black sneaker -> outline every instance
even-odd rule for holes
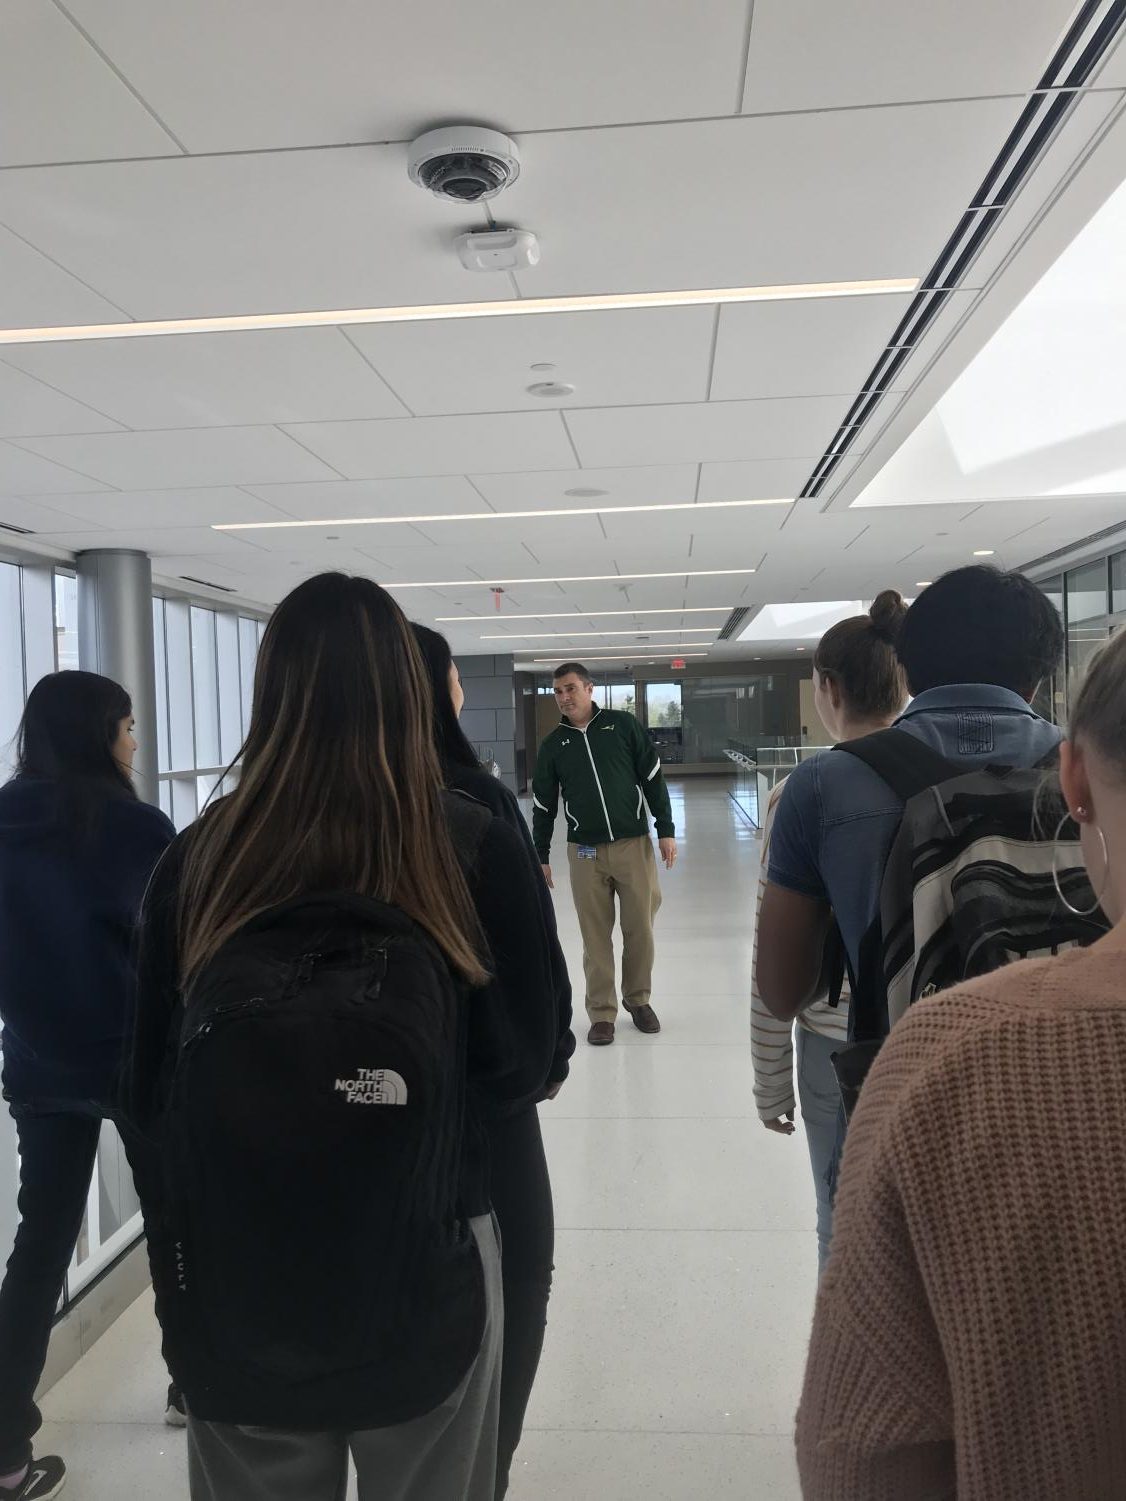
[[[59,1456],[41,1456],[30,1461],[27,1475],[20,1485],[12,1489],[5,1488],[0,1491],[0,1496],[9,1501],[48,1501],[59,1494],[65,1485],[66,1466]]]
[[[187,1413],[183,1395],[178,1387],[173,1383],[169,1385],[165,1417],[165,1422],[169,1427],[184,1428],[187,1424]]]

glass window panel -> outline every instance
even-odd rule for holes
[[[1067,629],[1067,704],[1070,708],[1091,660],[1110,635],[1108,584],[1108,564],[1105,558],[1093,564],[1088,564],[1069,573],[1066,579]]]
[[[181,771],[194,767],[194,741],[190,627],[190,608],[185,601],[168,599],[164,603],[169,732],[170,769]]]
[[[28,692],[42,677],[55,672],[54,586],[52,568],[26,565],[21,569],[25,680]]]
[[[238,623],[239,635],[239,652],[242,716],[242,734],[244,739],[249,728],[252,707],[254,675],[259,642],[258,623],[253,619],[241,616]]]
[[[159,807],[171,819],[173,815],[172,785],[168,780],[161,780],[158,785]]]
[[[1126,553],[1121,553],[1111,558],[1111,607],[1114,614],[1126,613]]]
[[[79,668],[77,578],[69,574],[55,573],[55,622],[57,666],[59,670],[73,670]]]
[[[156,699],[158,768],[162,773],[171,769],[169,730],[167,647],[165,629],[165,601],[159,597],[153,597],[154,658]]]
[[[14,740],[22,713],[25,693],[20,569],[12,564],[0,563],[0,776],[6,779],[16,763]]]
[[[219,699],[220,763],[229,764],[237,757],[242,743],[242,715],[238,616],[220,611],[215,618]]]
[[[218,683],[216,651],[216,619],[214,611],[194,606],[191,610],[191,654],[193,703],[195,719],[195,766],[200,767],[216,766],[220,759]]]
[[[190,825],[195,819],[198,813],[197,787],[195,776],[191,777],[176,777],[171,780],[172,798],[172,820],[178,830],[182,830]]]
[[[216,787],[221,779],[216,775],[209,775],[196,778],[197,796],[197,810],[202,813]]]
[[[645,683],[645,693],[647,720],[650,728],[667,727],[679,727],[682,721],[682,685],[678,683]]]
[[[1108,574],[1106,558],[1074,570],[1066,576],[1068,622],[1072,625],[1091,619],[1104,616],[1108,613]]]

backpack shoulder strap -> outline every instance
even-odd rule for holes
[[[853,756],[874,770],[904,803],[925,790],[960,774],[963,770],[917,737],[903,730],[892,728],[857,740],[838,745],[835,749]]]
[[[470,795],[458,789],[447,789],[444,801],[449,821],[449,827],[456,854],[466,871],[472,870],[483,842],[495,816],[486,805]]]

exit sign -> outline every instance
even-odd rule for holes
[[[686,664],[684,658],[672,658],[671,665],[672,669],[677,670],[684,669]]]

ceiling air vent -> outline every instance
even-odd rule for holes
[[[187,582],[202,586],[215,591],[231,594],[238,592],[235,588],[218,584],[213,582],[191,576],[180,576],[181,580]]]
[[[1080,91],[1126,28],[1126,0],[1087,0],[1080,10],[988,172],[933,266],[920,284],[904,316],[866,380],[861,391],[801,492],[802,498],[817,498],[894,382],[895,377],[961,281],[1076,102]]]
[[[10,523],[0,522],[0,531],[6,532],[18,535],[34,535],[32,529],[21,527]]]
[[[750,609],[746,607],[739,607],[734,609],[719,633],[718,640],[727,640],[733,638],[741,629],[750,613]]]

